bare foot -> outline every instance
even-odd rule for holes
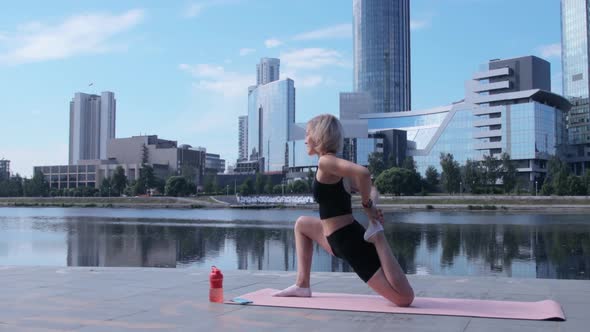
[[[305,288],[299,287],[295,285],[292,285],[292,286],[272,294],[272,296],[279,297],[311,297],[311,288]]]
[[[364,235],[364,240],[372,243],[376,234],[384,231],[383,227],[380,222],[376,221],[370,220],[367,228]]]

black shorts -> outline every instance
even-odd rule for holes
[[[344,227],[337,230],[333,233],[326,237],[334,255],[346,261],[365,283],[367,282],[381,266],[377,252],[374,245],[364,240],[364,236],[365,228],[355,220],[354,222]]]

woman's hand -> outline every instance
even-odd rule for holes
[[[384,219],[382,210],[378,208],[374,205],[369,208],[364,208],[364,210],[370,220],[374,220],[379,221],[383,226],[384,222]]]

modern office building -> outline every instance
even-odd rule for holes
[[[77,165],[79,160],[89,160],[106,159],[107,155],[107,145],[109,140],[115,138],[116,108],[116,101],[113,92],[106,91],[98,95],[77,92],[70,103],[70,121],[69,144],[69,165]]]
[[[247,146],[248,138],[248,116],[239,116],[239,122],[238,143],[239,147],[238,150],[238,161],[244,161],[248,159],[248,144]]]
[[[114,173],[115,169],[119,166],[123,167],[128,180],[131,181],[136,180],[139,176],[139,171],[141,168],[141,164],[120,164],[115,160],[80,160],[79,165],[64,165],[38,166],[34,167],[34,172],[42,172],[51,189],[72,189],[82,187],[100,188],[103,179],[111,177]]]
[[[151,165],[158,176],[165,178],[170,175],[185,175],[190,172],[194,177],[193,182],[198,185],[202,183],[205,171],[206,157],[206,150],[203,148],[192,148],[190,145],[184,144],[179,147],[176,141],[160,139],[157,135],[148,135],[144,136],[134,136],[127,138],[121,138],[110,140],[108,147],[108,158],[113,159],[122,164],[140,164],[145,163]]]
[[[521,181],[531,185],[547,172],[547,160],[553,155],[560,155],[566,142],[565,115],[571,106],[568,100],[545,89],[550,86],[549,62],[531,56],[505,60],[492,60],[485,67],[483,71],[475,73],[465,84],[465,99],[450,105],[424,110],[399,113],[377,113],[359,116],[368,120],[368,130],[372,133],[390,129],[406,131],[407,137],[407,155],[413,157],[417,164],[419,172],[423,174],[428,166],[435,166],[441,173],[440,160],[440,153],[451,153],[460,164],[464,164],[468,160],[480,161],[486,155],[498,157],[506,151],[516,163]]]
[[[353,84],[354,92],[366,92],[370,94],[373,100],[374,113],[383,113],[407,111],[411,108],[410,44],[410,0],[353,0],[353,26],[354,80]]]
[[[3,158],[4,159],[0,159],[0,180],[5,180],[10,178],[10,161]]]
[[[211,173],[216,174],[225,172],[225,161],[224,159],[220,159],[220,154],[206,153],[205,173]]]
[[[257,85],[263,85],[275,81],[279,80],[280,74],[280,59],[274,58],[262,58],[257,66]]]
[[[295,92],[294,81],[288,78],[260,85],[250,91],[248,98],[248,140],[247,144],[249,151],[249,161],[255,161],[264,158],[263,169],[260,171],[269,172],[282,171],[285,164],[286,148],[290,133],[290,127],[295,121]]]
[[[202,184],[205,172],[206,152],[204,148],[193,149],[190,145],[182,145],[178,147],[176,141],[159,139],[155,134],[147,136],[135,136],[128,138],[113,139],[109,141],[107,159],[97,160],[80,160],[77,165],[34,166],[34,171],[38,170],[43,172],[52,189],[87,187],[94,187],[99,188],[103,179],[112,177],[117,167],[122,167],[129,181],[138,180],[143,163],[153,167],[155,177],[164,179],[172,175],[185,175],[190,174],[193,178],[194,183],[198,186]]]
[[[569,148],[567,155],[567,159],[576,174],[583,174],[586,169],[590,169],[590,113],[589,92],[590,88],[589,79],[590,75],[589,68],[589,45],[588,41],[590,28],[590,5],[587,0],[561,0],[562,54],[563,95],[571,101],[573,106],[568,115],[567,122]]]

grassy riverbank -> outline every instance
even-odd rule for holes
[[[380,207],[387,211],[404,210],[469,210],[473,211],[487,210],[557,211],[583,211],[590,212],[590,197],[580,196],[573,197],[545,196],[427,196],[398,197],[383,196],[379,202]],[[239,207],[232,196],[201,196],[199,197],[109,197],[34,197],[0,198],[0,206],[21,207],[57,207],[120,208],[182,208],[186,209],[205,208],[220,208]],[[261,205],[260,208],[283,208],[316,209],[316,204],[302,206],[289,206],[279,205],[275,206]],[[353,207],[360,208],[360,200],[359,196],[353,196]],[[246,206],[252,208],[257,208],[257,206]]]
[[[18,197],[16,198],[0,198],[0,206],[23,207],[79,207],[122,208],[207,208],[224,207],[225,205],[215,201],[209,197],[189,198],[163,197]]]

